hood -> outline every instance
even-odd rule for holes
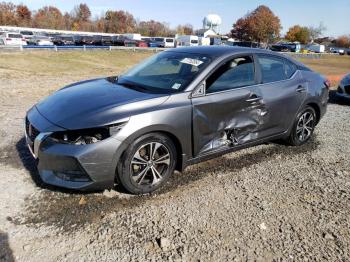
[[[165,94],[156,94],[146,93],[127,88],[117,84],[110,78],[104,78],[85,81],[73,84],[65,87],[38,103],[36,107],[40,114],[52,123],[58,126],[68,129],[80,129],[103,126],[114,123],[119,120],[130,117],[135,114],[146,112],[165,102],[169,95]]]

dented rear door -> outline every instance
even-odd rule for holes
[[[220,92],[208,94],[204,96],[192,98],[193,114],[193,151],[195,157],[201,155],[229,147],[233,147],[239,145],[258,139],[261,120],[261,111],[263,107],[260,97],[257,94],[255,86],[250,86]]]

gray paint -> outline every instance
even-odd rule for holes
[[[183,92],[171,94],[155,94],[141,92],[120,86],[112,78],[89,80],[71,85],[58,91],[29,110],[27,116],[32,125],[43,133],[99,127],[121,122],[128,122],[116,135],[96,143],[88,145],[57,144],[49,138],[35,140],[39,162],[39,171],[44,182],[65,187],[79,189],[99,189],[113,186],[117,164],[124,150],[138,137],[148,132],[165,132],[178,142],[181,151],[178,169],[182,170],[187,165],[249,146],[288,135],[298,111],[307,104],[312,103],[318,108],[321,117],[326,111],[328,92],[324,85],[324,78],[316,73],[309,71],[301,64],[289,58],[265,50],[227,47],[189,47],[185,48],[177,48],[176,52],[198,53],[210,56],[212,60],[211,64],[201,72]],[[206,94],[203,85],[208,75],[224,62],[237,55],[253,55],[262,53],[286,58],[296,64],[299,68],[291,79],[268,84],[261,84],[259,68],[256,68],[256,85],[224,91],[217,93]],[[65,156],[74,159],[93,181],[85,182],[74,182],[64,181],[54,176],[53,167],[55,162],[63,163],[60,168],[65,169]]]

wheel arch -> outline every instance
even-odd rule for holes
[[[314,102],[310,102],[306,104],[306,106],[310,106],[311,107],[315,110],[316,114],[316,126],[319,123],[321,115],[321,110],[318,104]]]
[[[132,134],[123,141],[119,149],[116,153],[114,157],[115,168],[115,172],[117,173],[120,160],[122,159],[123,155],[126,150],[131,144],[134,141],[140,137],[152,133],[156,133],[161,134],[168,137],[173,142],[176,149],[176,153],[177,153],[175,170],[182,172],[186,166],[185,164],[187,159],[185,152],[184,145],[178,135],[177,135],[172,132],[165,126],[153,126],[152,128],[148,127],[141,129],[136,132]]]

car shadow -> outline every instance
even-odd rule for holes
[[[330,90],[329,93],[329,98],[328,102],[332,104],[345,105],[350,105],[350,99],[348,99],[337,96],[337,91],[335,90]]]
[[[8,234],[1,231],[0,232],[0,261],[12,262],[15,261],[12,250],[10,247],[9,243]]]

